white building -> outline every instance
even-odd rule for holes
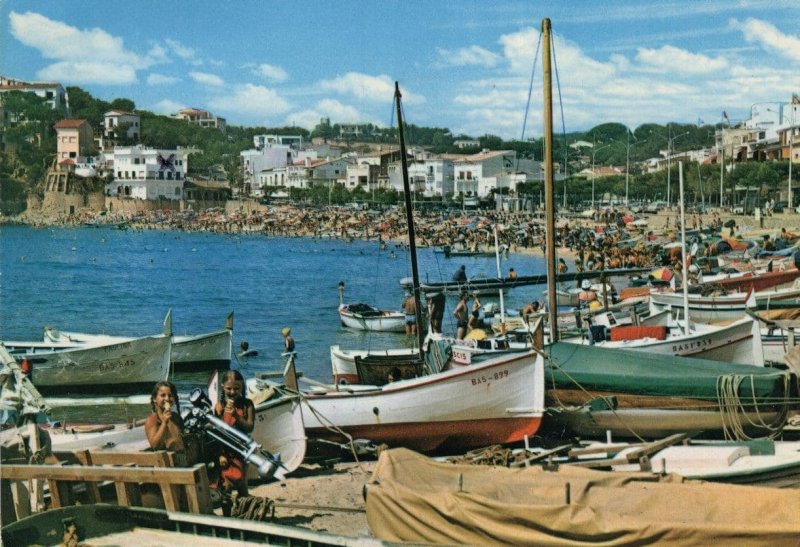
[[[182,199],[185,174],[188,169],[188,157],[190,150],[185,149],[169,150],[146,148],[141,145],[127,147],[115,147],[113,152],[104,155],[113,168],[114,180],[106,186],[106,194],[112,196],[127,197],[146,200],[159,199]]]
[[[311,149],[303,150],[298,150],[288,145],[282,144],[266,143],[263,148],[247,150],[241,152],[244,188],[244,193],[258,197],[265,195],[262,181],[274,182],[274,177],[270,179],[268,175],[261,173],[273,172],[277,169],[286,167],[294,163],[303,162],[307,159],[313,161],[317,159],[317,152]],[[288,184],[288,171],[284,181]],[[277,184],[278,187],[285,184]],[[272,187],[273,184],[266,184]]]
[[[284,145],[298,149],[302,148],[303,141],[302,136],[298,135],[288,136],[290,135],[281,135],[266,134],[262,135],[256,135],[253,137],[254,147],[257,149],[262,149],[270,145]]]
[[[0,76],[0,93],[13,91],[30,92],[46,100],[46,102],[51,108],[61,110],[67,113],[69,112],[67,95],[62,85],[56,82],[28,82]]]
[[[442,197],[453,193],[454,189],[454,165],[452,160],[439,157],[430,157],[420,160],[414,160],[408,164],[409,178],[415,187],[422,186],[422,192],[425,197]]]
[[[98,138],[99,148],[103,150],[109,150],[114,148],[123,137],[120,133],[120,126],[126,127],[124,136],[131,141],[138,142],[141,134],[140,117],[138,114],[128,112],[121,110],[114,109],[109,111],[104,114],[104,120],[102,137]]]
[[[498,176],[511,174],[517,170],[516,159],[516,152],[512,150],[506,150],[496,151],[484,150],[477,154],[466,156],[462,159],[454,161],[454,193],[470,196],[485,197],[489,195],[493,189],[502,188],[497,185],[508,179]]]

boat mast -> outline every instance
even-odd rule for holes
[[[411,194],[408,172],[406,149],[404,137],[401,103],[401,95],[398,82],[395,82],[395,98],[397,114],[400,145],[401,160],[404,195],[410,252],[412,273],[413,295],[415,302],[415,317],[419,350],[421,354],[425,333],[423,327],[420,300],[420,286],[416,251],[415,234]]]
[[[552,146],[553,130],[552,107],[551,64],[551,22],[549,18],[544,18],[542,23],[543,58],[544,124],[544,139],[545,147],[543,160],[545,165],[545,187],[546,221],[545,227],[549,317],[550,329],[550,341],[555,343],[558,339],[556,276],[555,238],[555,212]]]

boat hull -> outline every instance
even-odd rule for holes
[[[360,330],[376,332],[395,332],[400,333],[405,331],[405,314],[386,310],[379,310],[381,314],[371,315],[366,315],[349,311],[346,307],[339,307],[339,313],[341,322],[344,327]]]
[[[677,335],[668,337],[664,341],[650,338],[618,341],[605,341],[597,343],[600,347],[638,351],[667,356],[693,357],[737,364],[764,366],[764,357],[760,332],[757,322],[749,318],[743,319],[724,327],[715,327],[700,325],[695,325],[696,330],[687,335]],[[573,338],[564,341],[584,344],[589,343],[584,339]]]
[[[391,446],[402,446],[426,452],[446,449],[461,450],[497,443],[515,442],[534,434],[540,425],[543,408],[543,357],[532,352],[521,355],[499,357],[468,367],[463,367],[413,379],[394,382],[373,390],[341,391],[307,395],[303,401],[303,415],[308,436],[343,442],[345,438],[323,425],[330,423],[355,438],[364,438]]]
[[[52,393],[80,389],[126,391],[151,388],[157,382],[167,379],[170,367],[171,337],[155,336],[102,345],[78,346],[68,348],[48,349],[48,344],[34,343],[26,348],[25,343],[6,342],[6,346],[18,361],[26,357],[32,366],[31,379],[38,389]]]
[[[177,372],[187,372],[230,368],[232,354],[232,330],[224,329],[216,332],[192,336],[173,336],[173,341],[171,353],[171,362]],[[63,331],[47,328],[44,332],[44,340],[56,343],[87,344],[122,342],[135,339],[130,337]]]
[[[739,319],[746,315],[746,309],[747,293],[736,293],[723,296],[714,296],[704,297],[697,295],[689,295],[688,300],[689,314],[693,321],[709,323]],[[800,288],[769,289],[755,293],[756,304],[759,308],[768,306],[770,302],[777,302],[797,299],[800,295]],[[671,307],[673,311],[684,309],[683,295],[679,293],[651,291],[650,296],[651,310],[660,311]]]

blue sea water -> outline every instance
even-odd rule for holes
[[[245,339],[259,356],[232,365],[246,376],[279,368],[283,327],[290,326],[297,345],[298,367],[306,376],[321,381],[330,381],[329,347],[336,343],[345,348],[377,348],[413,345],[413,339],[401,334],[366,333],[342,328],[338,318],[338,282],[345,282],[345,302],[363,302],[384,308],[399,309],[404,296],[398,280],[411,275],[409,255],[404,248],[390,244],[382,251],[377,241],[293,238],[156,230],[121,230],[103,227],[51,228],[0,225],[0,340],[40,340],[45,325],[67,330],[137,336],[160,333],[167,310],[172,309],[174,334],[197,334],[223,329],[228,312],[234,311],[234,345]],[[470,277],[497,275],[494,257],[448,259],[428,248],[417,250],[421,280],[444,281],[463,263]],[[542,273],[545,268],[542,257],[513,254],[501,261],[502,273],[513,267],[521,276]],[[543,286],[515,288],[505,296],[507,308],[519,308],[534,298],[541,299]],[[204,373],[175,377],[181,392],[206,381]],[[449,310],[445,316],[444,332],[456,332]],[[447,306],[452,310],[456,298],[450,298]]]

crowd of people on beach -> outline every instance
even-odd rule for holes
[[[406,217],[402,208],[389,208],[382,210],[358,210],[342,207],[306,207],[282,205],[230,212],[218,207],[200,211],[187,210],[181,211],[162,210],[139,212],[108,212],[96,213],[85,211],[72,215],[25,214],[17,220],[33,226],[92,226],[111,225],[123,229],[135,230],[164,229],[184,231],[199,231],[229,234],[261,234],[273,236],[347,239],[376,239],[401,243],[407,239]],[[417,246],[450,246],[455,249],[475,250],[492,250],[495,245],[495,227],[497,227],[497,244],[511,252],[544,253],[545,240],[544,221],[528,212],[446,210],[442,211],[414,211]],[[600,220],[584,219],[562,220],[558,230],[556,243],[570,251],[585,250],[580,268],[591,269],[605,262],[612,262],[620,266],[640,264],[646,260],[642,253],[613,247],[623,239],[624,227],[617,229],[620,216],[615,213]],[[599,225],[603,232],[593,241],[589,241]]]

